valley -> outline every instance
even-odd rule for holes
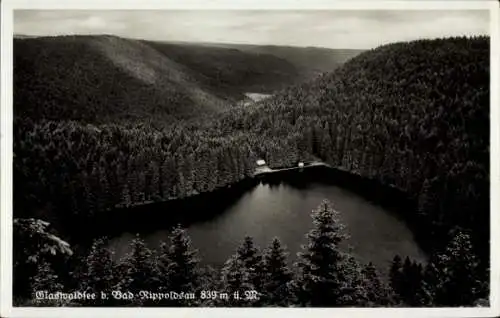
[[[209,43],[159,42],[100,35],[37,37],[23,36],[14,40],[14,218],[21,220],[39,219],[51,222],[53,232],[71,244],[76,256],[50,262],[84,272],[86,257],[119,274],[127,282],[120,266],[153,271],[156,254],[170,249],[163,241],[177,242],[188,256],[188,235],[214,272],[204,266],[202,278],[208,284],[224,284],[228,273],[246,270],[230,253],[256,252],[253,241],[264,247],[272,241],[276,249],[286,246],[294,255],[281,263],[307,262],[299,255],[323,228],[344,248],[332,251],[353,287],[363,272],[376,272],[397,296],[381,295],[377,302],[414,306],[455,305],[461,302],[450,284],[454,276],[441,284],[425,285],[436,271],[445,276],[448,264],[439,263],[442,258],[458,254],[460,270],[474,272],[474,279],[464,281],[457,290],[470,296],[466,303],[487,297],[489,256],[489,38],[483,36],[450,38],[391,43],[367,51]],[[16,284],[20,300],[26,298],[31,286],[21,278]],[[68,288],[78,288],[78,282],[69,271],[61,276]],[[23,271],[44,273],[18,257]],[[409,281],[403,290],[394,285],[394,274]],[[343,222],[351,232],[352,241],[340,237]],[[357,296],[353,297],[335,304],[359,305]],[[466,263],[464,254],[478,260]],[[142,261],[132,266],[134,254]],[[111,248],[121,257],[111,258]],[[426,298],[430,287],[435,298]],[[22,235],[17,244],[26,244]],[[356,249],[347,248],[351,241]]]
[[[82,36],[40,37],[19,36],[14,38],[14,51],[15,115],[28,118],[76,120],[91,123],[127,123],[148,122],[161,126],[180,120],[188,120],[206,116],[216,116],[249,96],[264,96],[293,84],[311,78],[309,70],[289,56],[302,55],[302,59],[307,58],[300,48],[277,48],[289,53],[286,58],[268,53],[209,45],[203,45],[133,40],[110,35]],[[332,58],[325,62],[333,70],[345,59],[345,53],[341,52],[338,59]],[[337,50],[328,50],[334,58]],[[361,51],[351,51],[349,56],[353,56]]]

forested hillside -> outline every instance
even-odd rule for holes
[[[228,102],[203,87],[196,74],[153,49],[137,41],[124,39],[113,36],[65,36],[61,37],[44,37],[29,39],[14,39],[14,115],[20,118],[69,119],[95,123],[113,121],[123,121],[161,119],[168,122],[174,119],[182,119],[205,113],[219,111],[229,106]]]
[[[51,167],[56,161],[70,170],[58,169],[63,175],[60,180],[79,180],[82,175],[90,176],[100,170],[109,176],[114,171],[114,181],[107,181],[123,190],[126,181],[142,180],[173,160],[185,170],[164,168],[181,177],[169,181],[181,180],[185,184],[176,192],[179,196],[197,192],[217,186],[241,178],[240,167],[251,165],[253,158],[264,157],[271,166],[286,166],[306,157],[316,156],[335,166],[403,189],[420,202],[420,215],[441,226],[451,225],[478,226],[488,218],[489,159],[489,75],[488,54],[489,42],[487,38],[451,39],[393,44],[361,54],[333,73],[314,81],[284,90],[275,97],[252,107],[239,107],[231,109],[220,119],[201,127],[182,124],[160,131],[142,125],[126,128],[117,125],[100,127],[67,122],[16,121],[14,151],[20,172],[37,185],[52,178],[58,178]],[[227,178],[219,175],[208,183],[200,164],[194,164],[194,159],[227,172]],[[129,185],[127,191],[148,187]],[[228,157],[219,164],[215,158]],[[143,198],[136,193],[131,193],[132,198]],[[125,170],[136,175],[132,180]]]
[[[296,65],[285,59],[276,56],[271,53],[249,52],[235,48],[216,47],[210,44],[204,45],[193,43],[176,43],[144,41],[149,45],[178,63],[182,64],[203,77],[210,86],[217,91],[221,90],[232,96],[241,97],[242,92],[255,92],[270,93],[306,79],[298,70]],[[332,56],[334,51],[330,50]]]
[[[487,306],[488,286],[478,275],[478,263],[471,246],[469,234],[458,232],[442,250],[438,251],[428,264],[424,265],[396,255],[388,270],[390,278],[387,282],[373,264],[361,262],[350,253],[338,248],[349,235],[340,221],[340,212],[326,200],[311,212],[313,227],[306,235],[307,242],[297,254],[298,261],[290,267],[288,249],[277,236],[263,250],[247,235],[220,269],[202,265],[198,252],[192,245],[188,233],[179,226],[173,228],[167,240],[162,242],[158,250],[151,250],[138,234],[130,243],[130,253],[117,261],[113,256],[115,251],[108,246],[106,238],[96,238],[87,252],[74,252],[67,243],[51,233],[52,229],[48,223],[32,219],[15,220],[14,227],[15,239],[23,244],[24,249],[15,249],[14,302],[15,306],[154,306],[169,307],[173,306],[274,307],[360,307]],[[45,297],[35,297],[41,291],[45,292]],[[84,293],[95,297],[82,299]],[[64,292],[66,297],[54,297]]]
[[[357,174],[378,180],[384,184],[394,186],[407,192],[418,204],[417,219],[425,228],[429,239],[438,237],[456,225],[471,228],[485,241],[488,237],[489,195],[489,39],[485,37],[417,41],[386,45],[359,55],[332,73],[310,82],[292,87],[250,109],[230,111],[220,127],[230,126],[235,131],[247,131],[258,135],[281,136],[281,140],[297,144],[297,150],[317,156],[334,166]]]
[[[14,100],[16,117],[24,117],[58,120],[77,120],[89,123],[126,122],[152,122],[157,126],[174,120],[195,118],[201,115],[216,114],[245,99],[245,93],[250,92],[272,93],[287,86],[310,78],[311,74],[304,71],[304,60],[317,61],[316,55],[303,52],[298,48],[280,48],[291,56],[300,51],[301,60],[281,58],[281,52],[248,50],[182,43],[169,43],[135,40],[106,35],[90,36],[31,37],[22,35],[14,37]],[[340,64],[336,59],[336,50],[316,49],[332,56],[331,69]]]
[[[355,49],[332,49],[316,47],[298,47],[286,46],[264,45],[236,44],[214,44],[210,43],[209,46],[216,45],[220,47],[237,49],[244,52],[251,52],[257,54],[269,54],[283,59],[293,64],[304,79],[311,79],[323,73],[333,72],[338,67],[363,51]]]
[[[489,257],[489,37],[426,40],[386,45],[360,54],[333,72],[308,82],[295,85],[278,93],[274,97],[248,107],[232,107],[201,125],[180,121],[159,130],[146,124],[99,124],[99,117],[140,112],[157,115],[166,95],[154,95],[154,91],[144,89],[145,82],[154,78],[151,64],[129,67],[123,73],[136,89],[129,91],[123,86],[116,92],[113,72],[107,73],[110,63],[98,64],[106,56],[113,53],[117,64],[124,68],[121,55],[113,51],[95,57],[93,68],[99,76],[87,77],[78,72],[83,66],[52,68],[36,62],[49,58],[43,44],[23,50],[23,71],[16,66],[15,82],[14,163],[14,215],[18,217],[36,215],[44,219],[57,216],[75,220],[114,208],[184,197],[213,190],[252,176],[255,160],[263,157],[271,167],[296,165],[297,161],[318,158],[336,167],[402,190],[414,200],[415,208],[404,212],[423,242],[441,251],[460,230],[469,233],[481,261],[480,279],[486,281]],[[78,45],[78,50],[63,51],[50,57],[76,61],[94,51]],[[81,83],[100,83],[76,90],[66,90],[66,83]],[[179,107],[169,115],[188,114],[198,109]],[[123,113],[122,103],[129,95],[133,101]],[[102,37],[95,45],[102,49],[101,43],[116,40]],[[209,98],[213,106],[218,105],[219,98]],[[54,73],[46,83],[44,72]],[[151,98],[159,98],[158,104],[146,102]],[[60,84],[56,89],[49,89],[54,81]],[[35,119],[39,113],[44,120]],[[132,47],[145,45],[134,43]]]

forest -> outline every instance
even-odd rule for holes
[[[14,37],[14,107],[16,115],[25,118],[61,120],[75,120],[89,124],[142,122],[161,127],[168,126],[171,122],[205,116],[217,115],[245,98],[244,93],[274,91],[302,81],[311,77],[314,67],[304,65],[303,59],[317,59],[317,52],[293,47],[275,47],[280,53],[234,48],[219,47],[215,44],[191,44],[145,41],[123,38],[111,35],[46,36],[48,37]],[[348,57],[356,55],[358,51],[338,52],[332,49],[324,49],[321,55],[330,55],[329,59],[321,58],[323,68],[331,71]]]
[[[262,158],[272,167],[294,166],[300,160],[322,160],[332,166],[402,190],[412,198],[415,207],[404,215],[433,260],[424,268],[405,260],[395,259],[395,267],[412,268],[413,277],[429,276],[423,281],[433,287],[456,283],[432,281],[430,272],[452,265],[448,254],[459,248],[467,248],[467,259],[456,272],[481,281],[473,300],[483,299],[489,277],[489,37],[460,37],[390,44],[359,54],[334,71],[303,83],[293,85],[278,92],[272,97],[250,106],[233,106],[211,113],[207,111],[187,120],[170,118],[167,125],[152,124],[159,113],[149,110],[150,104],[140,96],[127,105],[143,112],[141,116],[111,121],[103,119],[119,110],[115,99],[90,100],[78,105],[51,96],[62,96],[57,88],[40,86],[42,93],[34,89],[27,97],[18,98],[25,90],[20,88],[26,77],[17,77],[17,69],[25,67],[21,74],[29,74],[24,61],[15,67],[14,84],[14,216],[21,225],[33,218],[56,224],[62,219],[77,226],[79,220],[117,208],[187,197],[225,187],[237,181],[252,177],[256,160]],[[446,294],[426,300],[429,304],[469,304],[470,300]],[[157,100],[161,114],[175,102],[160,96]],[[406,298],[417,294],[404,287],[409,294],[403,297],[406,304],[424,304]],[[236,273],[240,264],[234,260],[225,265],[234,267],[227,273]],[[97,242],[95,253],[107,254],[104,244]],[[341,296],[331,295],[332,305],[342,305]],[[41,224],[28,226],[46,235]],[[16,246],[28,245],[24,239],[14,239]],[[146,260],[152,257],[146,249],[140,253]],[[450,287],[450,293],[470,284]],[[294,304],[308,305],[308,299]],[[324,287],[312,286],[316,293]]]
[[[436,254],[426,266],[396,255],[388,271],[390,276],[389,283],[384,282],[372,263],[362,264],[349,253],[339,251],[338,244],[347,237],[345,227],[339,220],[339,214],[328,201],[324,201],[311,213],[314,227],[307,235],[308,243],[302,246],[298,261],[290,267],[287,262],[288,252],[277,237],[262,251],[253,242],[252,237],[247,236],[235,252],[220,269],[202,266],[185,230],[178,226],[172,230],[169,242],[163,242],[158,252],[152,251],[138,235],[133,241],[131,252],[117,262],[112,259],[113,251],[106,246],[106,238],[96,239],[87,255],[75,255],[67,243],[50,233],[48,224],[31,219],[15,222],[15,233],[21,237],[32,236],[16,259],[21,261],[14,269],[33,275],[15,275],[18,292],[18,305],[27,306],[188,306],[259,307],[263,306],[284,307],[381,307],[487,305],[487,289],[474,274],[479,263],[474,257],[469,235],[459,232],[441,252]],[[82,294],[95,295],[93,299],[82,299],[72,291]],[[44,292],[45,297],[37,296],[40,291]]]

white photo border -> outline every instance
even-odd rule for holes
[[[500,317],[500,304],[499,293],[500,289],[499,234],[500,227],[499,208],[499,143],[500,131],[499,127],[500,81],[498,72],[500,66],[499,31],[499,5],[497,1],[364,1],[298,0],[171,0],[167,1],[155,0],[34,0],[4,0],[1,4],[1,117],[1,127],[0,143],[1,147],[0,194],[0,226],[1,231],[0,278],[0,317],[90,317],[94,316],[133,317],[138,315],[152,317],[184,317],[200,315],[206,317],[273,317],[285,315],[290,318],[303,316],[310,317],[330,317],[337,315],[352,317],[378,316],[383,317]],[[45,308],[12,307],[12,161],[13,87],[13,56],[12,52],[13,24],[13,13],[14,9],[117,10],[137,9],[146,10],[189,9],[218,10],[222,9],[235,10],[261,9],[268,10],[317,10],[321,9],[340,10],[488,10],[490,14],[490,164],[490,231],[491,235],[490,254],[490,307],[465,308],[75,308],[71,307]]]

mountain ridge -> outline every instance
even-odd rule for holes
[[[273,93],[293,84],[309,79],[310,75],[303,71],[303,66],[294,64],[288,60],[270,53],[260,52],[254,47],[246,51],[235,48],[217,47],[194,44],[184,45],[124,38],[113,35],[73,35],[32,37],[17,34],[14,38],[14,113],[33,118],[83,120],[88,122],[133,121],[153,121],[169,122],[217,114],[246,99],[246,93]]]

